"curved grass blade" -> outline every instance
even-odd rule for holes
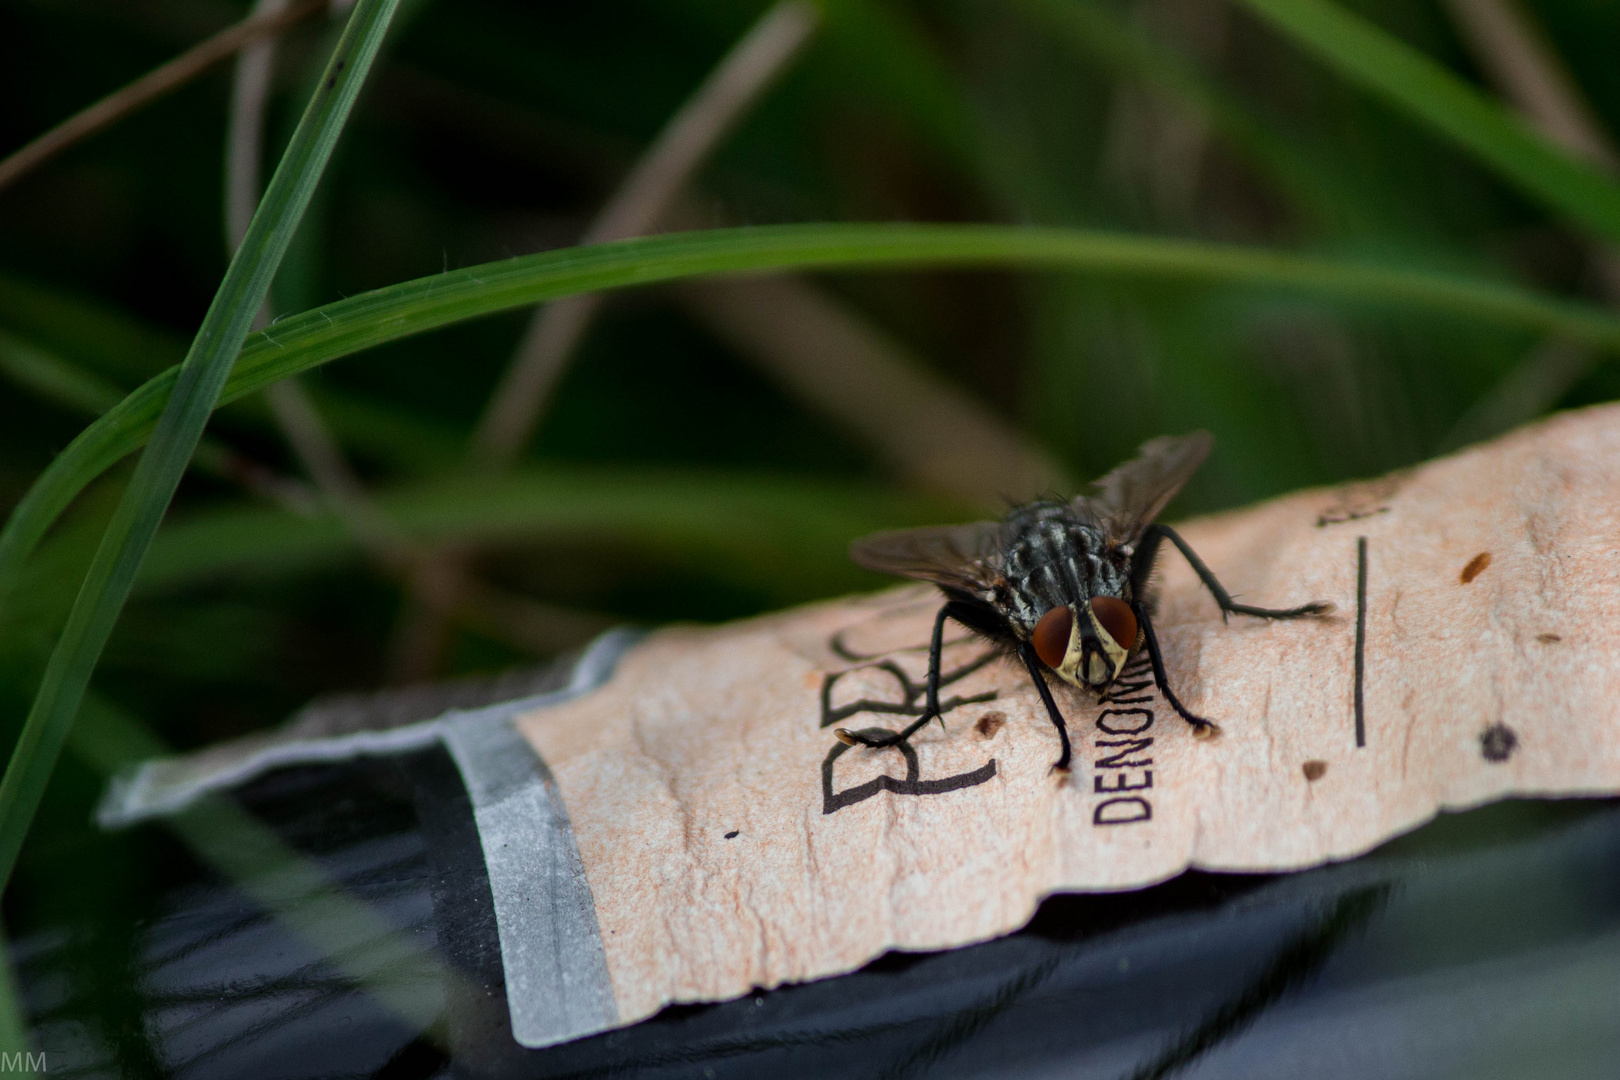
[[[1469,152],[1529,196],[1570,221],[1614,243],[1620,243],[1620,186],[1591,166],[1568,155],[1496,103],[1439,64],[1364,19],[1327,0],[1242,0],[1244,5],[1346,77],[1423,122]]]
[[[1620,318],[1601,308],[1500,283],[1441,273],[1234,246],[1075,230],[969,225],[867,224],[774,226],[673,234],[556,251],[477,266],[386,287],[287,318],[248,339],[220,398],[221,404],[249,395],[281,379],[376,345],[468,319],[581,292],[644,285],[708,275],[784,270],[896,267],[994,267],[1066,270],[1217,285],[1255,286],[1437,312],[1560,335],[1610,351],[1620,351]],[[101,473],[146,442],[178,376],[173,369],[148,381],[78,436],[41,474],[0,532],[0,599],[9,590],[29,552],[73,499]]]
[[[92,671],[128,595],[142,561],[234,365],[246,335],[347,118],[393,14],[398,0],[359,0],[328,66],[326,75],[307,108],[186,357],[176,373],[150,442],[108,527],[55,649],[0,786],[0,889],[8,881],[34,813],[77,712]]]

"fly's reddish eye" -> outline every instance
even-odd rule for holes
[[[1122,649],[1129,650],[1135,644],[1138,632],[1137,620],[1129,604],[1118,598],[1103,596],[1093,598],[1090,603],[1097,622]]]
[[[1073,613],[1066,605],[1051,609],[1040,618],[1033,632],[1032,643],[1037,655],[1043,663],[1054,670],[1060,667],[1068,650],[1073,621]]]

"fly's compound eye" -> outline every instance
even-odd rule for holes
[[[1135,644],[1138,632],[1137,619],[1129,604],[1115,597],[1099,596],[1089,600],[1095,621],[1121,649],[1129,651]]]
[[[1056,670],[1061,666],[1069,648],[1074,615],[1068,606],[1058,606],[1051,609],[1042,616],[1036,625],[1032,637],[1032,644],[1038,657],[1047,667]]]

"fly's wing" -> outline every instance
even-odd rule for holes
[[[856,540],[850,546],[850,557],[857,564],[869,570],[927,581],[973,594],[982,594],[991,589],[999,572],[1000,524],[995,522],[977,522],[967,524],[878,532]]]
[[[1213,445],[1213,437],[1205,430],[1186,435],[1160,437],[1143,444],[1137,457],[1122,464],[1094,483],[1095,494],[1074,498],[1072,505],[1074,511],[1104,526],[1112,539],[1122,543],[1134,543],[1206,459]]]

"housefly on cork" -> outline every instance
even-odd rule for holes
[[[1159,692],[1200,737],[1216,733],[1216,724],[1189,711],[1170,689],[1153,624],[1149,581],[1161,541],[1169,540],[1183,555],[1224,612],[1271,619],[1330,614],[1336,606],[1322,601],[1287,609],[1267,609],[1238,604],[1181,536],[1154,519],[1204,461],[1214,441],[1206,431],[1179,437],[1163,437],[1144,443],[1138,455],[1095,482],[1092,493],[1068,501],[1040,500],[1013,508],[1001,521],[875,533],[852,543],[852,560],[867,569],[931,582],[939,586],[947,599],[935,618],[930,649],[925,712],[913,724],[886,737],[836,728],[835,735],[846,744],[879,747],[898,745],[939,715],[938,691],[944,622],[951,618],[1023,662],[1060,737],[1061,753],[1053,769],[1067,770],[1072,755],[1066,725],[1044,677],[1047,672],[1099,696],[1107,692],[1133,653],[1145,647]]]

